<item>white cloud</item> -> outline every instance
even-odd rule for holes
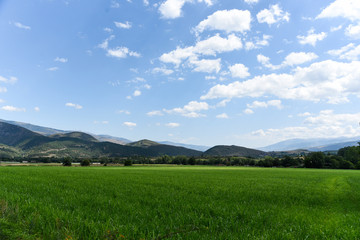
[[[163,116],[164,115],[162,111],[156,110],[152,111],[151,111],[146,114],[149,116]]]
[[[171,75],[174,71],[170,69],[165,68],[161,68],[157,67],[153,69],[152,72],[152,73],[157,74],[155,73],[160,73],[166,75]]]
[[[271,95],[283,99],[305,100],[314,102],[325,101],[334,104],[348,101],[348,95],[360,96],[360,80],[360,61],[354,61],[350,63],[345,63],[328,60],[321,62],[314,63],[307,67],[302,68],[298,67],[290,74],[273,74],[257,76],[251,79],[241,82],[237,81],[226,85],[219,84],[211,88],[206,95],[201,96],[201,100],[221,98],[229,98],[258,97]]]
[[[330,31],[333,32],[343,29],[341,28],[344,26],[340,25],[336,27],[331,27]]]
[[[174,50],[168,53],[163,53],[159,60],[166,63],[173,63],[178,67],[183,61],[189,58],[195,59],[202,55],[208,56],[209,55],[214,56],[218,53],[230,52],[236,50],[242,49],[242,42],[240,38],[233,34],[231,34],[226,38],[221,38],[218,34],[205,40],[199,41],[193,46],[182,48],[178,47]]]
[[[13,25],[21,29],[30,30],[31,30],[31,27],[23,24],[19,22],[14,22]]]
[[[2,76],[0,76],[0,82],[13,84],[16,83],[18,79],[15,77],[11,76],[8,78],[6,78]]]
[[[7,111],[14,112],[24,112],[27,110],[24,108],[19,108],[12,106],[6,105],[8,106],[4,106],[0,109]]]
[[[123,125],[131,128],[134,127],[138,126],[137,125],[136,123],[132,122],[124,122]]]
[[[293,52],[291,53],[285,57],[285,59],[282,65],[289,66],[300,65],[307,62],[311,61],[319,57],[314,53],[310,52],[307,53],[303,52]]]
[[[0,87],[0,92],[7,92],[7,88],[5,87]]]
[[[166,0],[160,5],[159,10],[160,13],[162,18],[167,19],[174,19],[182,16],[182,9],[186,2],[187,3],[192,3],[195,1],[191,0]],[[207,4],[207,6],[212,6],[213,4],[213,0],[197,0],[197,2],[203,2]],[[147,4],[145,2],[145,0],[144,0],[144,4],[147,5],[148,5],[148,1],[146,0]]]
[[[247,106],[249,109],[262,108],[275,107],[279,109],[281,109],[283,108],[281,100],[268,100],[270,101],[263,102],[259,101],[255,101],[250,104],[247,104]]]
[[[233,32],[245,32],[250,30],[251,14],[248,10],[243,10],[234,9],[230,10],[221,10],[217,11],[202,21],[195,27],[195,32],[200,33],[206,30],[217,30],[224,31],[228,33]]]
[[[324,9],[322,11],[316,18],[328,18],[341,17],[346,18],[352,21],[355,21],[360,20],[360,1],[356,0],[336,0]]]
[[[232,77],[243,78],[245,78],[251,75],[250,74],[248,71],[249,70],[245,65],[241,64],[237,64],[230,66],[229,69],[231,73]]]
[[[224,113],[217,115],[216,118],[223,119],[228,119],[229,118],[227,114],[225,113]]]
[[[290,14],[288,12],[284,12],[279,6],[278,4],[274,5],[271,5],[269,9],[264,9],[257,14],[257,19],[259,23],[266,23],[269,25],[283,21],[289,22],[290,18]]]
[[[147,0],[143,0],[143,2],[145,6],[149,6],[149,1]]]
[[[135,90],[133,94],[134,97],[140,96],[142,94],[140,90]]]
[[[182,108],[176,108],[169,110],[164,109],[164,111],[170,114],[179,114],[183,116],[192,118],[205,117],[205,115],[198,112],[203,111],[204,111],[209,109],[209,105],[205,102],[202,102],[192,101],[190,102]]]
[[[310,29],[307,36],[303,36],[299,35],[297,37],[299,41],[299,43],[303,45],[308,44],[315,46],[317,42],[317,41],[321,41],[327,37],[327,33],[323,32],[316,34],[314,29]]]
[[[68,62],[68,59],[67,58],[63,58],[57,57],[53,60],[56,62],[59,62],[64,63]]]
[[[142,86],[143,88],[147,89],[151,89],[151,85],[147,84],[146,84]]]
[[[117,22],[115,21],[114,23],[117,28],[129,29],[133,26],[132,25],[131,23],[127,21],[123,23],[121,22]]]
[[[113,0],[110,7],[113,8],[119,8],[120,6],[120,5],[117,1]]]
[[[245,49],[247,50],[258,49],[262,47],[267,46],[269,45],[269,41],[271,38],[271,36],[270,35],[266,35],[264,34],[261,39],[257,37],[255,38],[251,41],[247,41],[245,44]]]
[[[125,110],[118,110],[117,113],[122,114],[130,115],[131,113],[129,111]]]
[[[107,52],[107,56],[109,56],[119,58],[126,58],[128,56],[136,57],[140,57],[141,55],[139,53],[131,51],[126,47],[117,47],[113,49],[108,49]]]
[[[34,111],[39,112],[40,110],[40,108],[38,107],[34,107]]]
[[[284,67],[291,66],[300,65],[310,61],[314,60],[319,57],[314,53],[310,52],[307,53],[303,52],[292,52],[286,56],[283,62],[279,65],[274,65],[270,63],[270,58],[260,54],[256,56],[259,63],[260,63],[264,66],[273,70],[276,70]]]
[[[258,3],[259,0],[244,0],[245,3],[249,4],[253,4]]]
[[[194,60],[190,60],[190,64],[194,66],[194,71],[197,72],[203,72],[210,73],[214,72],[218,73],[220,71],[221,67],[221,59],[219,58],[217,59],[210,59]]]
[[[252,114],[255,112],[251,109],[248,108],[243,111],[243,112],[248,115]]]
[[[333,50],[328,51],[328,54],[339,57],[340,59],[344,59],[348,60],[353,61],[359,60],[360,52],[360,44],[357,46],[356,46],[352,43],[349,44],[339,49]]]
[[[180,126],[180,124],[178,123],[174,123],[173,122],[165,124],[165,126],[172,128],[175,128]]]
[[[65,106],[71,107],[77,109],[82,109],[83,107],[81,105],[72,103],[66,103]]]
[[[106,27],[105,29],[104,27],[104,31],[110,33],[114,31],[110,28]]]
[[[107,48],[108,50],[108,46],[109,42],[110,41],[116,37],[114,35],[110,35],[109,37],[105,39],[102,43],[98,45],[98,47],[106,50]]]
[[[182,8],[185,3],[189,1],[190,0],[167,0],[161,4],[159,8],[162,18],[168,19],[172,19],[180,17],[182,13]]]
[[[46,70],[51,71],[56,71],[60,69],[57,67],[51,67]]]
[[[350,24],[347,28],[346,27],[345,34],[351,38],[356,39],[360,39],[360,23],[356,24],[358,25],[354,25]]]
[[[274,141],[279,141],[287,139],[298,138],[324,138],[347,137],[354,137],[360,135],[360,128],[357,126],[359,125],[360,113],[337,114],[332,110],[323,110],[318,114],[314,116],[307,116],[304,122],[301,126],[294,126],[277,129],[258,130],[251,133],[254,135],[258,132],[263,131],[262,140],[265,137],[273,139],[277,139]]]

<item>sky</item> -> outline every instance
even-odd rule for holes
[[[286,1],[258,0],[52,0],[0,0],[0,119],[18,121],[65,130],[72,130],[123,137],[133,141],[145,139],[211,146],[218,145],[235,145],[249,147],[261,147],[284,140],[296,138],[327,138],[360,136],[360,0]]]

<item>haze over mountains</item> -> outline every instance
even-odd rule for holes
[[[343,147],[356,145],[360,138],[309,139],[294,139],[281,142],[262,148],[258,150],[239,146],[229,146],[221,145],[210,148],[205,146],[191,145],[168,142],[157,142],[145,139],[139,141],[133,142],[125,138],[116,137],[107,135],[97,135],[80,132],[68,131],[44,127],[20,122],[0,120],[0,156],[5,157],[50,157],[61,158],[67,156],[80,158],[117,157],[142,156],[153,157],[165,155],[174,156],[178,155],[193,156],[232,156],[259,157],[273,154],[266,152],[275,151],[283,151],[294,152],[290,150],[302,149],[312,151],[335,151]]]

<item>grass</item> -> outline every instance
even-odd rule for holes
[[[284,169],[243,168],[237,167],[92,167],[88,168],[72,167],[11,167],[0,167],[0,239],[163,239],[360,239],[360,172],[341,170]]]

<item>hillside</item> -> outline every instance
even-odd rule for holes
[[[35,138],[43,136],[39,134],[26,129],[25,128],[10,124],[4,122],[0,122],[0,143],[3,144],[10,146],[15,146]]]
[[[132,142],[125,145],[131,146],[140,147],[148,147],[156,145],[159,145],[159,143],[149,140],[145,139],[141,140],[138,141],[134,142]]]
[[[87,141],[98,142],[98,140],[94,137],[88,134],[81,132],[68,132],[70,133],[56,134],[52,135],[49,137],[56,138],[75,138]]]
[[[220,145],[212,147],[203,153],[204,156],[229,156],[248,157],[254,157],[254,158],[267,155],[267,153],[262,151],[233,145],[231,146],[221,145]]]

